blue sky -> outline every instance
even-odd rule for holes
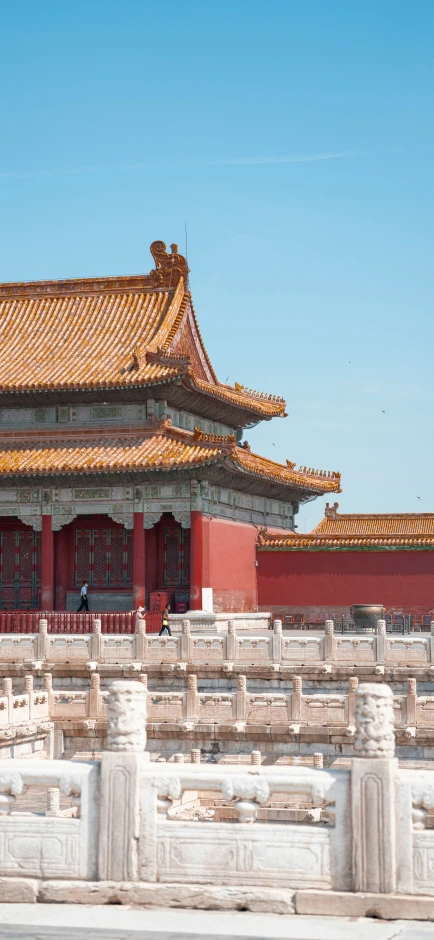
[[[341,512],[433,511],[433,322],[434,6],[431,1],[348,0],[219,0],[152,3],[147,0],[77,0],[67,3],[18,0],[1,8],[0,111],[0,280],[12,280],[137,273],[153,266],[148,244],[157,237],[184,247],[184,225],[187,221],[191,286],[203,336],[219,377],[286,396],[289,418],[260,426],[246,435],[253,449],[270,457],[342,472]],[[311,528],[323,515],[323,499],[301,510],[298,529]]]

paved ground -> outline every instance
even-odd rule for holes
[[[92,907],[77,905],[23,904],[0,904],[0,940],[51,940],[55,938],[63,940],[203,940],[298,940],[430,940],[434,937],[434,923],[396,921],[389,922],[366,919],[237,913],[164,910],[133,910],[118,906]]]

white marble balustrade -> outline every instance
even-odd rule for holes
[[[354,756],[349,770],[285,767],[178,764],[160,766],[150,763],[146,745],[146,685],[137,681],[115,681],[105,697],[108,717],[108,743],[99,763],[0,761],[0,877],[37,878],[42,885],[70,885],[77,900],[89,881],[114,884],[163,883],[322,889],[326,890],[434,895],[434,830],[427,827],[434,804],[434,771],[401,770],[394,755],[394,712],[392,691],[384,684],[363,684],[354,690]],[[77,817],[22,815],[14,810],[16,798],[29,786],[55,789],[74,798]],[[214,796],[232,807],[236,822],[190,822],[177,817],[173,810],[183,800]],[[310,808],[303,823],[271,823],[260,819],[260,811],[279,796],[299,799]]]
[[[348,691],[303,694],[301,676],[293,676],[291,692],[248,692],[246,676],[238,676],[236,691],[198,692],[196,675],[188,675],[186,689],[173,691],[148,691],[146,674],[140,672],[137,677],[146,694],[147,723],[172,723],[191,730],[196,726],[214,724],[224,725],[240,731],[249,726],[267,726],[296,735],[304,729],[330,728],[342,732],[351,740],[354,735],[354,704],[359,680],[354,677],[349,680]],[[0,697],[0,726],[34,717],[63,722],[107,718],[106,703],[110,691],[101,689],[100,675],[96,672],[91,675],[90,687],[77,690],[53,688],[51,673],[43,675],[44,688],[40,692],[29,690],[24,695],[12,695],[12,679],[3,679],[3,693]],[[407,679],[407,693],[392,696],[396,728],[410,739],[420,730],[427,729],[434,730],[434,696],[426,695],[418,696],[416,679]],[[27,686],[32,682],[32,677],[26,677]]]
[[[146,621],[139,621],[135,635],[102,634],[100,621],[94,620],[94,633],[86,635],[48,634],[46,620],[40,619],[38,634],[0,634],[0,664],[28,664],[38,668],[59,664],[95,669],[99,665],[136,665],[138,669],[153,665],[192,666],[219,665],[227,674],[240,666],[264,666],[275,672],[285,667],[304,665],[323,666],[325,670],[331,665],[372,665],[380,670],[386,666],[426,666],[434,671],[434,622],[429,637],[418,634],[410,636],[387,635],[384,621],[378,621],[376,634],[339,636],[334,634],[333,621],[326,621],[324,635],[309,635],[284,636],[281,621],[275,621],[273,631],[266,635],[254,635],[236,634],[236,621],[230,621],[227,634],[202,635],[190,633],[190,621],[182,620],[182,634],[171,637],[146,634]]]

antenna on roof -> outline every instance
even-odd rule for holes
[[[184,224],[185,226],[185,255],[187,271],[187,288],[189,288],[188,264],[188,238],[187,225],[186,220]]]

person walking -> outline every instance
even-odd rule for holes
[[[166,632],[171,636],[172,636],[169,624],[169,617],[170,605],[166,605],[162,613],[162,626],[160,630],[159,635],[160,636]]]
[[[87,612],[89,611],[87,591],[88,591],[88,583],[89,582],[85,581],[82,587],[80,592],[81,602],[77,612],[80,612],[84,607]]]

